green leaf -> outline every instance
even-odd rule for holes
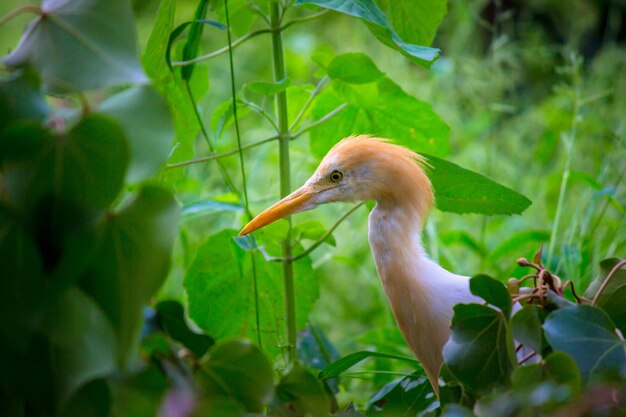
[[[186,61],[194,58],[197,56],[204,24],[197,22],[204,18],[208,5],[208,0],[199,0],[194,16],[194,22],[189,29],[186,41],[184,45],[182,58]],[[182,79],[188,81],[191,77],[195,65],[189,65],[181,68],[181,73]]]
[[[33,70],[29,68],[13,72],[10,76],[0,82],[0,135],[10,123],[22,120],[32,120],[42,122],[47,117],[48,111],[47,105],[40,90],[40,80],[38,74]]]
[[[567,353],[574,359],[585,381],[604,371],[611,370],[620,371],[626,362],[626,343],[616,334],[614,325],[608,315],[601,309],[588,305],[579,305],[571,308],[559,309],[550,314],[543,325],[546,337],[553,349]]]
[[[221,103],[212,111],[210,123],[212,133],[217,138],[221,138],[226,129],[234,123],[234,116],[232,100],[228,100]],[[240,119],[250,112],[249,108],[241,106],[238,106],[237,113],[239,119]]]
[[[294,236],[296,240],[311,240],[316,241],[322,238],[327,231],[325,226],[319,221],[315,220],[311,220],[299,223],[293,227],[292,232],[292,236]],[[324,242],[332,246],[336,246],[336,242],[333,236],[331,234]]]
[[[0,149],[4,155],[4,181],[7,197],[20,207],[29,210],[41,203],[41,199],[51,195],[79,205],[86,209],[101,209],[108,206],[118,194],[122,185],[128,162],[128,146],[122,130],[114,120],[101,115],[92,114],[83,117],[69,132],[54,135],[33,122],[14,123],[0,139]]]
[[[287,78],[280,81],[274,83],[268,82],[252,82],[247,85],[248,90],[254,93],[267,96],[272,96],[284,91],[292,85],[292,81]]]
[[[470,290],[473,294],[482,298],[490,304],[497,307],[502,311],[506,318],[510,317],[512,306],[512,299],[505,286],[498,281],[486,275],[478,275],[471,278],[469,282]]]
[[[367,411],[366,416],[386,415],[390,416],[403,415],[422,415],[420,413],[428,409],[437,399],[429,381],[419,373],[414,374],[391,382],[386,385],[370,398],[366,406]]]
[[[542,325],[547,315],[545,310],[536,305],[526,305],[514,314],[510,322],[512,333],[514,338],[525,346],[539,353],[543,353],[548,346],[543,332]]]
[[[131,158],[126,178],[127,182],[136,182],[146,179],[157,171],[167,159],[174,137],[174,128],[172,118],[167,103],[151,86],[137,86],[110,97],[99,106],[99,111],[115,118],[121,125],[130,144]]]
[[[373,357],[393,359],[411,363],[415,366],[418,366],[418,362],[415,359],[402,356],[383,353],[370,351],[358,351],[350,354],[332,363],[322,370],[319,375],[319,378],[323,380],[330,379],[338,376],[356,364],[368,358]]]
[[[115,384],[110,384],[113,400],[113,406],[111,412],[111,417],[126,417],[130,416],[145,417],[151,417],[159,415],[158,407],[162,400],[169,383],[164,374],[157,364],[149,363],[138,372],[121,379],[117,379]]]
[[[318,417],[323,417],[328,416],[331,410],[331,403],[321,381],[299,363],[295,362],[290,366],[282,377],[276,389],[278,398],[285,407],[290,410],[295,411],[296,415],[304,415]]]
[[[174,339],[180,342],[186,347],[193,352],[197,358],[201,358],[214,343],[213,339],[209,336],[196,333],[190,330],[185,320],[184,310],[182,305],[175,301],[161,301],[156,307],[161,325],[166,332]]]
[[[236,36],[242,36],[249,32],[253,23],[255,22],[259,15],[249,6],[251,2],[248,0],[229,0],[228,5],[230,28]],[[221,1],[214,1],[210,2],[210,7],[217,17],[217,20],[225,25],[226,21],[224,2],[223,0]],[[254,3],[260,3],[260,8],[265,9],[264,13],[267,15],[269,14],[267,2],[263,0],[259,1],[255,0]]]
[[[174,0],[160,0],[152,30],[145,49],[141,58],[141,63],[146,74],[153,80],[158,80],[169,73],[165,59],[169,36],[173,28],[176,4]]]
[[[54,352],[52,356],[55,373],[58,379],[58,385],[60,401],[65,403],[75,391],[88,382],[108,375],[116,369],[116,337],[110,322],[104,313],[92,299],[79,289],[74,287],[67,290],[46,315],[42,329],[50,339]]]
[[[105,379],[96,379],[83,386],[66,404],[60,416],[63,417],[72,417],[76,416],[87,417],[108,417],[111,409],[111,392]]]
[[[469,213],[477,213],[491,215],[503,215],[520,214],[532,203],[528,198],[478,173],[461,167],[451,162],[443,160],[431,155],[424,155],[427,159],[429,165],[426,169],[433,185],[438,209],[444,211],[462,214]]]
[[[138,348],[143,308],[162,284],[168,273],[172,246],[177,232],[178,206],[172,196],[162,189],[154,186],[146,186],[141,188],[136,198],[118,212],[109,214],[102,228],[102,240],[99,251],[88,275],[82,282],[83,287],[98,303],[110,319],[118,335],[118,363],[122,366],[126,366]]]
[[[346,53],[334,57],[327,68],[328,74],[332,79],[336,79],[355,84],[363,84],[375,81],[384,76],[384,73],[379,70],[370,57],[362,53]]]
[[[626,333],[626,264],[614,273],[612,277],[597,300],[596,305],[604,309],[615,324],[625,335]],[[622,260],[617,258],[609,258],[600,262],[600,274],[589,286],[584,295],[589,299],[594,299],[596,294],[608,275],[616,266]]]
[[[280,263],[266,261],[257,250],[253,252],[255,259],[256,285],[259,297],[255,297],[255,289],[250,252],[241,248],[232,238],[238,235],[238,230],[224,230],[209,237],[203,245],[199,247],[195,257],[184,278],[184,284],[189,304],[189,316],[201,328],[217,340],[232,337],[246,337],[258,342],[257,313],[261,330],[260,334],[262,347],[272,357],[278,355],[285,341],[282,272]],[[294,279],[296,298],[296,326],[298,330],[305,328],[309,312],[319,295],[318,282],[308,257],[294,263]],[[255,309],[256,298],[259,304],[258,313]],[[293,250],[297,253],[302,249],[297,247]]]
[[[33,66],[40,72],[47,88],[59,92],[67,93],[66,84],[80,90],[85,90],[122,84],[144,82],[146,78],[137,59],[136,36],[132,10],[129,2],[121,0],[98,1],[94,0],[61,1],[57,0],[43,0],[41,4],[42,13],[28,25],[18,45],[3,61],[10,68]]]
[[[211,349],[208,359],[202,366],[200,370],[200,380],[205,394],[211,395],[221,395],[234,397],[245,406],[249,412],[261,412],[263,408],[270,400],[274,394],[273,375],[272,365],[260,349],[246,340],[235,340],[229,342],[218,344]]]
[[[475,304],[457,304],[454,308],[454,315],[452,321],[452,335],[444,347],[443,353],[445,361],[449,368],[450,372],[466,386],[478,392],[485,393],[495,386],[507,384],[512,371],[514,362],[513,343],[502,314],[487,306]]]
[[[432,0],[427,4],[420,4],[416,6],[411,0],[398,0],[383,2],[382,5],[385,11],[381,10],[373,0],[296,0],[295,5],[313,4],[358,18],[363,21],[383,44],[399,51],[414,62],[426,67],[430,66],[440,53],[438,49],[411,43],[412,40],[429,44],[439,23],[445,12],[445,2]],[[418,22],[429,32],[425,36],[414,30],[410,30],[408,24],[401,25],[402,20],[407,20],[405,16],[414,16],[422,14],[426,16]],[[398,28],[406,38],[401,37],[394,26],[398,24]],[[437,5],[436,11],[430,11],[432,5]],[[442,3],[444,13],[440,12]],[[384,13],[389,13],[390,19]]]
[[[550,232],[546,230],[525,230],[514,234],[502,242],[491,251],[489,258],[493,260],[499,259],[505,256],[514,256],[524,249],[531,246],[535,247],[539,246],[540,243],[549,241],[550,236]]]
[[[516,367],[511,376],[512,386],[515,391],[534,391],[541,383],[550,382],[568,386],[573,394],[577,394],[581,388],[581,380],[580,373],[576,364],[572,358],[567,354],[563,352],[552,352],[540,363],[521,366]]]
[[[323,91],[316,100],[312,110],[313,120],[319,120],[346,102],[346,107],[328,121],[310,131],[310,146],[312,154],[320,158],[324,156],[337,141],[351,135],[365,133],[380,137],[393,138],[394,142],[416,151],[441,156],[445,156],[449,151],[449,128],[441,118],[435,113],[430,105],[409,95],[387,77],[383,77],[372,83],[355,85],[338,80],[333,81],[330,88]]]

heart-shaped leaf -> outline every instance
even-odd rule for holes
[[[470,290],[473,294],[482,298],[490,304],[497,307],[502,311],[506,318],[510,317],[512,306],[512,300],[510,295],[504,285],[498,281],[486,275],[478,275],[471,278],[469,282]]]

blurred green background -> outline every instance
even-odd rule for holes
[[[290,96],[292,104],[301,100],[317,80],[314,63],[331,54],[361,51],[373,58],[380,69],[409,93],[429,103],[450,127],[451,161],[484,174],[528,196],[534,203],[522,216],[494,217],[432,212],[423,238],[430,254],[445,267],[459,274],[472,275],[483,272],[502,280],[526,273],[514,263],[521,256],[530,258],[543,242],[547,248],[554,226],[558,196],[565,172],[569,174],[563,207],[553,241],[555,254],[549,267],[581,289],[596,275],[599,260],[626,254],[626,194],[623,187],[626,162],[626,4],[617,0],[449,1],[447,14],[433,44],[442,50],[442,56],[429,71],[415,65],[379,43],[365,26],[332,12],[319,20],[291,27],[285,34],[288,74],[295,84],[303,84],[302,97]],[[410,354],[398,332],[379,283],[367,241],[367,210],[361,207],[333,233],[335,245],[324,244],[312,254],[322,292],[309,321],[323,330],[342,355],[365,347],[391,353]],[[180,237],[176,245],[173,269],[158,298],[185,300],[181,282],[191,257],[210,234],[227,227],[240,228],[244,220],[241,211],[206,210],[200,213],[183,215]],[[233,202],[214,162],[182,168],[164,170],[159,178],[173,187],[183,208],[200,201]],[[257,213],[279,198],[277,150],[275,143],[245,152],[252,212]],[[272,81],[270,38],[259,36],[235,50],[237,88],[250,81]],[[208,94],[199,101],[202,116],[208,124],[216,107],[231,98],[227,54],[201,64],[198,70],[209,84]],[[292,146],[292,186],[297,187],[307,179],[319,162],[310,155],[307,137],[301,137]],[[140,51],[145,48],[159,1],[133,1],[138,24]],[[242,114],[242,140],[247,144],[273,135],[270,125],[253,113]],[[348,209],[348,205],[332,205],[294,216],[294,225],[313,220],[329,227]],[[0,27],[0,50],[4,53],[14,48],[30,15],[23,15]],[[206,29],[201,48],[207,53],[227,44],[223,31]],[[360,388],[367,391],[392,377],[383,373],[361,382],[356,373],[350,394],[358,398]],[[190,20],[197,2],[184,0],[177,2],[177,23]],[[232,125],[216,141],[217,152],[237,146]],[[236,155],[223,160],[237,184],[241,183]],[[29,2],[5,0],[0,3],[0,15]],[[381,359],[364,366],[380,370],[393,370],[392,365]],[[196,156],[207,154],[204,142],[198,139]],[[235,29],[239,37],[246,32],[245,22]],[[291,115],[298,111],[295,103]]]

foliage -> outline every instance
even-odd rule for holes
[[[80,415],[241,416],[252,413],[281,416],[374,415],[509,416],[619,414],[625,409],[626,268],[614,255],[625,249],[622,180],[624,98],[614,92],[626,87],[623,47],[605,46],[584,60],[566,48],[583,50],[569,34],[588,30],[586,21],[557,35],[529,29],[498,1],[492,7],[456,1],[365,0],[353,1],[204,0],[129,2],[122,0],[42,1],[41,6],[17,8],[9,17],[32,11],[36,15],[3,61],[7,71],[0,82],[0,265],[0,336],[3,377],[0,381],[0,410],[8,415]],[[416,360],[412,359],[385,305],[364,238],[364,211],[354,207],[331,226],[331,211],[279,222],[247,239],[235,236],[250,216],[303,180],[336,141],[356,132],[385,137],[426,156],[439,208],[426,225],[425,244],[433,258],[455,272],[470,274],[482,269],[502,278],[513,276],[506,285],[482,273],[471,278],[471,291],[486,303],[456,305],[437,397]],[[517,6],[519,12],[551,17],[571,14],[534,5]],[[511,261],[547,241],[547,255]],[[608,24],[603,43],[618,32]],[[226,53],[230,62],[206,63]],[[549,50],[565,43],[563,57]],[[485,217],[525,213],[523,217]],[[590,284],[582,296],[574,291]]]

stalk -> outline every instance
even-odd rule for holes
[[[287,342],[288,362],[293,363],[296,359],[296,338],[295,295],[293,277],[293,268],[291,238],[291,220],[288,216],[287,221],[288,225],[286,236],[281,243],[282,249],[282,263]],[[276,95],[278,126],[280,185],[280,192],[281,198],[287,196],[291,191],[290,176],[289,142],[291,138],[288,121],[288,113],[286,92],[282,91]],[[274,81],[278,82],[286,78],[286,72],[282,39],[281,16],[279,3],[273,0],[268,0],[270,9],[270,24],[271,28]]]

